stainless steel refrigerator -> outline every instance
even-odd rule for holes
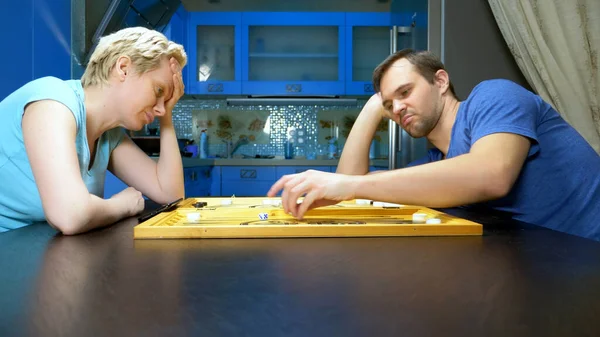
[[[405,2],[400,10],[403,13],[402,18],[397,18],[399,25],[395,25],[390,28],[390,54],[403,49],[408,48],[416,50],[427,50],[428,46],[427,41],[427,27],[421,24],[427,20],[427,16],[423,18],[418,16],[426,16],[421,5],[412,6],[408,3],[409,9]],[[390,119],[388,127],[389,128],[388,151],[388,168],[392,169],[405,167],[411,162],[427,155],[428,143],[426,138],[413,138],[397,124]],[[408,19],[406,13],[412,13]]]

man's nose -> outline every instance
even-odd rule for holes
[[[406,109],[406,105],[398,100],[394,100],[393,103],[393,110],[392,112],[393,114],[402,115]]]

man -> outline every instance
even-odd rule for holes
[[[357,198],[440,208],[477,204],[510,213],[516,219],[600,241],[600,157],[584,139],[548,104],[538,96],[507,80],[495,80],[485,81],[476,86],[466,100],[458,101],[448,74],[440,60],[427,51],[402,50],[390,56],[375,69],[373,80],[377,94],[371,97],[362,110],[348,138],[336,174],[312,171],[283,177],[273,185],[268,194],[273,196],[282,189],[282,202],[284,209],[300,219],[308,209]],[[374,174],[367,174],[369,145],[378,123],[385,117],[392,119],[413,137],[426,137],[435,147],[420,165]],[[304,202],[297,204],[297,199],[304,195]]]
[[[0,102],[0,191],[0,232],[25,226],[37,222],[46,222],[64,234],[76,234],[113,223],[119,219],[137,214],[145,208],[142,193],[157,202],[164,204],[184,196],[184,188],[182,163],[172,118],[172,110],[184,91],[180,69],[187,63],[187,56],[182,46],[172,42],[159,32],[140,27],[133,27],[118,31],[102,38],[92,55],[81,80],[62,80],[51,76],[30,81]],[[123,133],[121,128],[138,131],[155,118],[159,116],[161,130],[160,159],[155,163]],[[131,187],[107,199],[103,199],[104,178],[107,168]]]

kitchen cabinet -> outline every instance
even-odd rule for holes
[[[184,181],[185,193],[186,197],[194,197],[211,196],[211,179],[212,167],[208,166],[200,166],[198,167],[194,167],[184,168]]]
[[[163,32],[168,39],[172,41],[180,44],[184,46],[186,53],[189,53],[188,47],[189,45],[187,40],[188,32],[187,26],[189,13],[181,5],[173,15],[169,23],[165,28]],[[189,65],[182,71],[182,76],[186,94],[190,94],[190,88],[188,84],[188,73],[187,69]]]
[[[278,166],[276,169],[277,179],[279,179],[285,175],[301,173],[309,170],[313,170],[327,172],[335,172],[336,166]]]
[[[397,26],[397,49],[408,47],[424,49],[422,45],[415,43],[415,32],[426,32],[426,14],[420,13],[296,12],[187,12],[183,9],[176,13],[171,29],[176,30],[182,17],[187,21],[186,48],[188,55],[186,94],[226,95],[273,95],[296,96],[326,95],[331,96],[354,95],[373,95],[372,76],[374,68],[389,55],[392,47],[391,26]],[[178,33],[173,32],[172,37],[176,38]]]
[[[284,95],[288,96],[305,95],[343,95],[345,91],[345,55],[344,51],[345,37],[344,25],[345,19],[344,13],[260,12],[244,12],[242,16],[242,95]]]
[[[390,53],[391,13],[380,12],[382,13],[346,13],[346,37],[347,41],[345,50],[347,63],[346,70],[346,95],[372,95],[374,92],[372,81],[372,75],[375,67],[385,59]]]
[[[265,196],[270,188],[276,181],[276,166],[221,166],[221,195],[227,197],[234,195],[237,196]]]
[[[241,13],[231,12],[190,12],[188,16],[188,32],[186,50],[188,55],[187,78],[188,94],[235,95],[241,93],[242,80],[241,51],[242,42],[241,29]]]

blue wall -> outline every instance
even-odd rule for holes
[[[4,99],[10,93],[31,80],[45,76],[54,76],[63,79],[71,79],[71,0],[23,0],[19,1],[4,1],[0,13],[0,35],[3,47],[0,56],[1,71],[0,76],[0,100]]]

